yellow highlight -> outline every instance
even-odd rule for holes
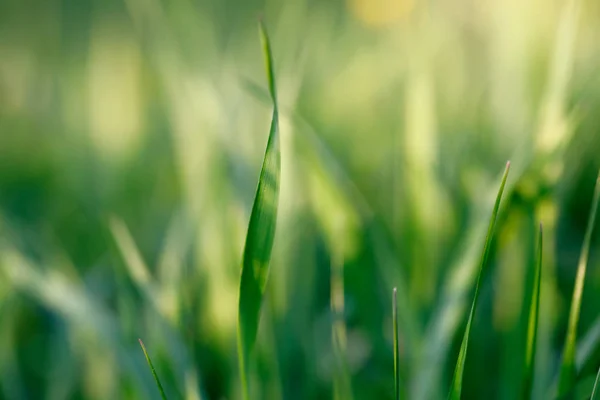
[[[356,18],[365,24],[374,27],[382,27],[398,21],[409,15],[413,8],[414,4],[414,0],[347,0],[349,9]]]

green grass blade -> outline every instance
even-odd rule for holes
[[[400,400],[400,381],[399,358],[399,348],[398,325],[398,316],[397,293],[397,288],[393,288],[393,331],[394,361],[394,369],[395,391],[395,400]]]
[[[479,267],[479,271],[475,287],[475,293],[464,334],[460,349],[448,398],[450,400],[460,400],[461,396],[462,388],[463,375],[466,358],[470,332],[473,318],[476,310],[480,283],[483,270],[486,265],[496,221],[502,196],[507,179],[510,166],[510,162],[507,162],[495,203],[492,213],[486,237]]]
[[[275,233],[280,181],[280,157],[278,112],[275,91],[275,82],[269,40],[264,25],[260,23],[260,35],[263,43],[268,81],[274,108],[268,140],[256,193],[250,217],[243,256],[239,295],[238,324],[238,352],[241,382],[244,399],[249,399],[248,378],[250,358],[255,342],[257,334],[263,297],[268,277],[270,257]]]
[[[591,240],[600,198],[600,175],[599,173],[596,183],[590,212],[579,261],[573,294],[567,331],[564,347],[562,363],[560,369],[558,392],[559,397],[567,394],[575,383],[576,373],[575,359],[577,328],[579,317],[583,290]]]
[[[275,77],[273,65],[274,65],[273,60],[271,46],[269,37],[264,23],[261,19],[259,22],[259,32],[261,41],[263,48],[264,59],[265,65],[270,96],[274,107],[276,111],[278,109],[278,105],[277,98]]]
[[[532,291],[529,315],[527,336],[525,360],[524,371],[523,394],[522,399],[531,399],[531,395],[535,365],[535,354],[537,339],[537,333],[539,309],[542,266],[543,238],[543,231],[541,223],[540,225],[538,239],[536,266],[532,285],[533,289]]]
[[[598,372],[596,375],[596,379],[594,382],[594,389],[592,389],[592,395],[590,398],[590,400],[600,400],[600,383],[597,382],[600,382],[600,368],[598,368]]]
[[[600,383],[599,385],[600,377],[600,368],[599,368],[595,381],[590,400],[600,400]]]
[[[160,393],[161,397],[163,400],[167,400],[164,390],[161,384],[157,374],[151,360],[145,347],[141,339],[138,339],[148,364],[150,368],[155,381]]]

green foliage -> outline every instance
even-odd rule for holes
[[[595,224],[597,211],[600,200],[600,175],[599,173],[596,183],[587,225],[581,252],[578,264],[575,285],[572,299],[567,332],[565,340],[563,355],[560,371],[558,391],[558,396],[564,396],[573,388],[576,377],[575,354],[576,350],[577,332],[586,272],[593,230]]]
[[[166,395],[159,379],[151,360],[146,349],[144,344],[141,339],[138,339],[140,345],[142,349],[147,362],[150,368],[160,394],[162,399],[165,400],[167,399]]]
[[[599,368],[597,373],[593,389],[590,399],[591,400],[596,400],[600,399],[600,383],[599,385],[600,379],[600,368]]]
[[[268,82],[274,107],[270,131],[266,150],[250,218],[243,256],[239,295],[238,328],[238,353],[241,379],[245,398],[249,398],[248,377],[250,369],[252,351],[254,347],[258,330],[261,309],[269,272],[269,266],[276,226],[280,179],[280,160],[279,125],[274,74],[270,43],[264,24],[260,23],[260,33],[263,44]]]
[[[400,399],[400,387],[399,350],[398,322],[398,315],[397,292],[397,288],[393,288],[393,336],[394,358],[394,367],[395,399],[398,400]]]
[[[542,225],[540,225],[538,237],[536,262],[532,284],[532,291],[528,317],[527,336],[524,364],[523,395],[522,399],[528,399],[532,397],[533,380],[535,371],[535,359],[537,339],[540,299],[540,294],[542,277],[543,241],[543,230]]]
[[[474,296],[467,322],[458,357],[450,390],[448,397],[449,400],[460,400],[463,386],[463,376],[470,336],[472,322],[476,310],[482,275],[486,266],[491,246],[495,226],[505,185],[510,167],[510,163],[508,161],[503,175],[492,212],[482,254],[476,283]]]
[[[600,25],[597,1],[546,2],[542,8],[513,1],[496,1],[474,9],[457,0],[436,4],[399,0],[391,7],[379,7],[381,0],[326,2],[161,1],[79,2],[0,2],[0,399],[145,399],[160,398],[136,343],[141,331],[162,355],[152,357],[168,395],[191,400],[236,399],[388,399],[427,400],[445,398],[463,338],[461,390],[461,398],[554,398],[562,360],[570,359],[567,394],[589,399],[600,359],[600,287],[597,231],[589,236],[588,256],[581,307],[571,302],[573,281],[590,210],[589,203],[600,161],[597,111],[600,107],[599,49]],[[498,165],[508,158],[512,163],[485,266],[480,261],[497,186]],[[556,336],[568,331],[569,304],[577,309],[576,340],[565,353]],[[255,31],[257,8],[264,6],[272,41],[260,30],[267,80]],[[543,222],[543,274],[536,245],[535,225]],[[389,295],[397,287],[392,311]],[[272,52],[277,60],[276,83]]]

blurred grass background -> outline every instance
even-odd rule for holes
[[[353,399],[391,399],[394,391],[391,310],[392,287],[398,286],[402,383],[409,399],[442,399],[447,391],[466,319],[485,230],[504,162],[509,158],[513,166],[473,329],[465,373],[464,398],[516,399],[519,393],[528,293],[532,277],[537,223],[544,222],[545,240],[535,395],[544,400],[558,371],[574,278],[595,178],[600,165],[600,2],[593,0],[444,0],[248,1],[224,0],[1,0],[0,5],[0,399],[74,399],[159,398],[136,339],[143,337],[167,392],[175,399],[240,399],[235,336],[241,252],[271,115],[256,24],[261,13],[271,31],[282,116],[282,183],[278,223],[266,306],[261,321],[252,386],[257,399],[331,399],[339,370],[332,348],[332,325],[339,328]],[[579,380],[590,387],[600,362],[600,234],[593,238],[580,322]]]

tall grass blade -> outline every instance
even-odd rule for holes
[[[599,385],[600,377],[600,367],[597,373],[593,389],[590,400],[600,400],[600,383]]]
[[[536,265],[532,286],[533,288],[531,298],[528,325],[526,348],[524,371],[523,394],[523,400],[531,398],[531,394],[535,367],[535,354],[537,339],[537,335],[539,308],[541,280],[542,266],[543,242],[543,231],[541,223],[540,225],[538,239]]]
[[[395,391],[395,400],[400,400],[400,381],[399,358],[399,348],[398,325],[398,316],[397,293],[397,288],[393,288],[393,331],[394,361],[394,369]]]
[[[270,131],[259,180],[249,222],[242,262],[242,268],[239,295],[238,322],[238,355],[242,388],[244,398],[249,399],[248,377],[250,358],[256,339],[259,323],[261,306],[268,277],[270,257],[275,233],[280,181],[280,155],[278,111],[275,88],[275,82],[270,44],[265,27],[261,21],[260,26],[260,34],[263,45],[269,88],[274,107]]]
[[[479,267],[479,271],[475,287],[475,293],[460,349],[448,398],[450,400],[460,400],[462,391],[462,387],[463,375],[466,358],[470,332],[473,318],[476,310],[480,284],[482,273],[486,264],[490,249],[493,234],[501,200],[510,167],[510,162],[507,162],[495,203],[492,213],[486,237]]]
[[[155,381],[161,396],[162,400],[167,400],[164,390],[161,384],[157,374],[151,360],[143,343],[141,339],[138,339],[148,364],[150,368]]]
[[[394,275],[389,273],[390,269],[386,268],[382,269],[383,278],[387,281],[394,281],[398,287],[399,297],[398,319],[402,322],[400,326],[406,346],[407,355],[416,347],[417,340],[420,336],[417,319],[414,311],[408,305],[407,291],[408,284],[400,266],[400,261],[394,251],[392,244],[392,236],[383,223],[375,217],[374,207],[368,200],[365,194],[349,174],[349,166],[339,158],[330,146],[316,129],[301,113],[278,104],[278,109],[281,114],[286,116],[302,134],[296,135],[292,138],[298,141],[298,148],[308,153],[305,157],[311,157],[309,162],[321,165],[327,177],[343,194],[344,198],[348,199],[353,209],[357,211],[364,223],[369,245],[373,247],[378,259],[388,263],[392,260],[396,265],[393,269],[397,271]],[[248,79],[243,79],[242,84],[249,94],[262,103],[270,102],[270,94],[258,84]]]
[[[268,87],[269,87],[269,92],[274,108],[278,113],[278,107],[275,78],[273,64],[274,66],[273,60],[270,40],[263,20],[261,18],[259,21],[259,33],[263,49],[263,53],[266,71]]]
[[[560,369],[558,388],[558,397],[563,396],[567,394],[575,383],[576,371],[575,359],[577,328],[579,317],[587,264],[592,235],[598,207],[600,200],[600,172],[596,182],[590,213],[579,260],[571,306],[567,331],[564,347],[562,363]]]

